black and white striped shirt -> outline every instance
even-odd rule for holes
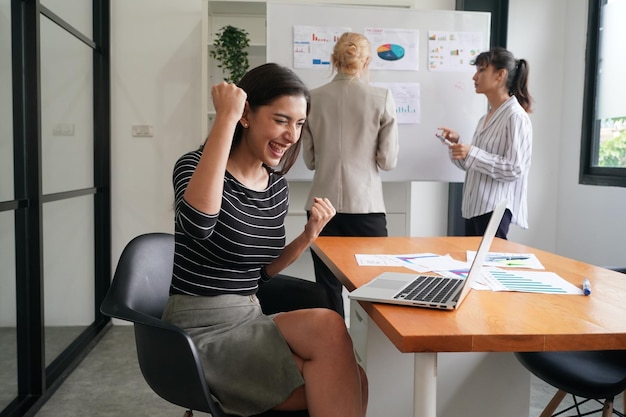
[[[209,296],[224,294],[249,295],[257,292],[261,266],[270,262],[280,254],[285,244],[284,220],[288,209],[288,185],[284,177],[271,171],[267,189],[263,191],[251,190],[243,185],[227,172],[224,179],[224,190],[219,214],[206,214],[195,209],[184,200],[183,196],[191,177],[199,162],[202,151],[198,150],[184,155],[176,162],[173,173],[173,180],[175,196],[175,250],[173,275],[170,293]]]
[[[531,163],[532,145],[532,125],[528,115],[518,102],[516,96],[510,96],[495,112],[487,123],[484,122],[486,115],[480,119],[472,140],[472,147],[467,157],[463,160],[452,160],[458,167],[466,171],[462,205],[462,217],[471,218],[493,211],[496,204],[505,198],[509,201],[507,207],[512,213],[511,222],[525,229],[528,229],[528,216],[527,197],[528,175]]]

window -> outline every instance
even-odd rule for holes
[[[623,23],[626,19],[626,0],[589,0],[589,7],[585,85],[582,134],[580,183],[587,184],[626,187],[626,80],[622,77],[626,66],[626,48],[624,43],[626,28]]]

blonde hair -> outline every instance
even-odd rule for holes
[[[331,61],[332,69],[338,72],[353,76],[359,74],[365,67],[370,57],[370,53],[371,49],[369,40],[364,35],[353,32],[345,32],[340,36],[335,45],[331,57]]]

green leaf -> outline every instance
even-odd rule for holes
[[[613,167],[626,168],[626,128],[625,130],[621,130],[619,134],[611,139],[601,142],[599,148],[598,166],[605,167]]]
[[[210,52],[210,56],[218,61],[217,67],[223,69],[226,75],[224,81],[237,83],[241,78],[245,74],[249,67],[248,53],[247,49],[250,42],[247,31],[230,25],[226,25],[217,32],[213,44],[213,48]]]

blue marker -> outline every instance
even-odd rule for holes
[[[583,293],[586,297],[587,296],[591,294],[591,285],[588,279],[586,278],[585,278],[582,283]]]

